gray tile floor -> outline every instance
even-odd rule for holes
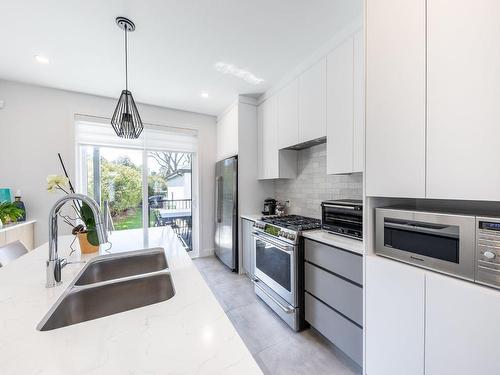
[[[193,259],[196,265],[262,370],[265,374],[280,375],[319,375],[323,374],[336,375],[342,375],[361,374],[361,368],[336,347],[330,343],[314,329],[308,329],[299,333],[294,332],[276,316],[274,312],[255,295],[252,284],[246,276],[234,274],[213,256],[203,258]]]

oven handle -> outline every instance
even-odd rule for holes
[[[260,280],[256,279],[254,280],[252,280],[252,281],[257,288],[262,292],[286,313],[288,314],[293,313],[295,309],[288,306],[285,306],[282,304],[274,297],[269,293],[262,287],[258,284]]]
[[[323,207],[336,208],[350,210],[354,210],[357,209],[353,206],[347,206],[332,204],[325,203],[324,202]]]
[[[279,243],[270,239],[269,238],[269,237],[261,235],[257,232],[252,232],[252,234],[255,239],[259,239],[263,241],[264,242],[272,244],[274,246],[280,250],[284,252],[289,254],[293,254],[293,250],[287,250],[287,247],[286,247]],[[293,245],[288,246],[291,247],[293,247]]]
[[[384,227],[386,227],[398,229],[407,230],[419,233],[424,233],[437,235],[443,237],[458,238],[458,234],[445,232],[443,229],[449,228],[451,226],[443,224],[444,228],[440,229],[436,229],[422,226],[417,223],[409,221],[412,224],[406,223],[399,223],[391,221],[389,218],[385,218]]]

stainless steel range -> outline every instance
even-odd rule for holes
[[[301,235],[302,231],[321,228],[321,220],[295,215],[289,215],[281,217],[272,216],[263,218],[254,223],[254,230],[255,278],[254,282],[256,294],[263,300],[293,329],[298,331],[304,328],[304,300],[303,241]]]

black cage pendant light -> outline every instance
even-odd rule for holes
[[[128,74],[127,41],[127,33],[135,30],[135,26],[132,21],[124,17],[117,17],[116,20],[117,25],[125,32],[125,90],[123,90],[121,94],[112,118],[111,123],[116,133],[119,137],[133,139],[138,138],[143,130],[143,124],[131,93],[128,89]]]

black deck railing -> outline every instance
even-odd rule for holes
[[[150,223],[154,221],[154,226],[171,226],[174,231],[182,242],[187,251],[192,251],[192,199],[165,199],[162,197],[154,196],[149,198],[149,207]]]

